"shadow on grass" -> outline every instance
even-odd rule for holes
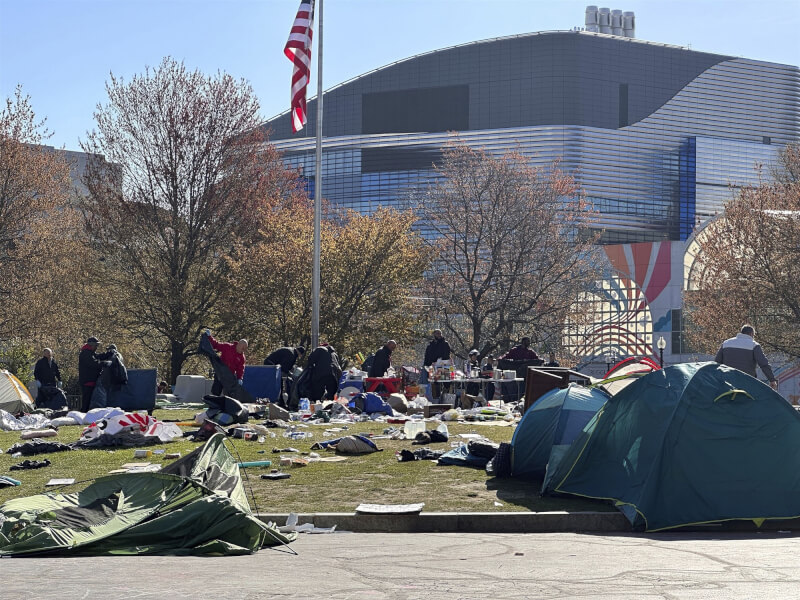
[[[542,483],[542,479],[503,478],[492,477],[485,482],[487,490],[494,491],[498,499],[506,504],[518,506],[533,512],[560,511],[574,512],[591,511],[614,512],[615,508],[609,503],[605,501],[574,497],[560,496],[541,496],[540,492]]]

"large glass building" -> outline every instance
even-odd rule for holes
[[[678,361],[692,356],[683,340],[681,309],[684,264],[693,233],[718,212],[737,186],[758,182],[760,164],[765,176],[784,144],[800,139],[800,68],[793,66],[709,53],[615,35],[585,31],[557,31],[526,34],[465,44],[407,58],[344,82],[324,93],[322,195],[333,203],[368,213],[381,206],[405,206],[409,196],[436,175],[431,165],[439,161],[443,146],[454,138],[497,154],[515,150],[529,157],[533,165],[548,165],[556,158],[573,175],[601,215],[597,225],[609,264],[609,279],[597,288],[603,310],[592,330],[570,333],[566,343],[573,354],[602,362],[607,357],[649,354],[657,357],[656,339],[665,337],[667,358]],[[309,101],[309,126],[293,136],[288,111],[269,121],[272,141],[284,154],[288,164],[300,168],[313,190],[316,101]],[[800,400],[800,368],[792,389]]]
[[[383,206],[402,205],[411,190],[433,175],[431,166],[440,156],[441,149],[456,132],[460,141],[499,153],[517,149],[539,165],[560,158],[601,212],[602,242],[611,244],[663,240],[686,240],[697,224],[716,213],[734,185],[756,181],[755,164],[770,164],[781,146],[800,137],[800,73],[798,67],[694,51],[686,48],[585,31],[535,33],[470,43],[415,56],[375,70],[334,87],[324,94],[322,193],[328,200],[366,213]],[[309,101],[309,124],[298,137],[292,135],[288,111],[268,122],[273,143],[286,154],[287,163],[301,167],[313,188],[316,100]]]

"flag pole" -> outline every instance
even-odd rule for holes
[[[321,177],[322,155],[323,86],[322,71],[323,53],[323,0],[317,0],[318,6],[318,23],[317,34],[318,40],[317,67],[318,71],[317,80],[316,149],[314,191],[314,226],[313,249],[312,300],[312,320],[311,343],[312,349],[319,345],[320,282],[320,256],[321,234],[321,198],[322,184]]]

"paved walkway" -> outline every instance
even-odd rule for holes
[[[136,557],[0,559],[0,599],[66,600],[103,598],[148,600],[228,599],[298,599],[321,598],[336,600],[429,600],[533,598],[556,599],[650,599],[729,600],[737,598],[762,600],[800,598],[800,575],[797,568],[798,540],[791,534],[772,533],[714,536],[704,534],[600,535],[561,533],[527,534],[345,534],[303,535],[292,546],[300,555],[269,549],[252,556],[221,558]]]

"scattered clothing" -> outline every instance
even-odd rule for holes
[[[402,449],[397,458],[399,462],[404,462],[420,460],[437,460],[446,453],[444,450],[433,450],[429,448],[422,448],[414,451],[413,452],[407,449]]]
[[[12,471],[16,470],[20,470],[37,469],[49,466],[52,464],[47,458],[41,461],[32,460],[28,459],[8,468]]]
[[[482,438],[481,440],[473,440],[468,443],[443,454],[438,461],[439,465],[469,466],[484,469],[491,458],[495,456],[499,445],[491,442]]]
[[[249,416],[249,411],[237,400],[228,396],[206,395],[202,400],[210,407],[206,412],[207,418],[221,425],[229,425],[235,423],[247,423]]]
[[[373,441],[366,436],[357,434],[336,439],[317,442],[311,446],[311,450],[322,449],[327,449],[336,450],[336,452],[346,454],[365,454],[380,451]]]
[[[8,453],[13,455],[18,452],[23,456],[28,456],[65,451],[71,451],[73,448],[69,445],[58,442],[50,442],[39,439],[35,439],[30,441],[22,443],[17,443],[8,449]]]
[[[447,442],[449,438],[448,434],[436,429],[426,431],[416,434],[415,439],[412,443],[414,445],[425,445],[431,443],[438,443]]]
[[[155,445],[162,445],[164,442],[157,436],[148,436],[138,433],[130,431],[122,431],[115,434],[102,433],[98,436],[93,438],[81,439],[71,444],[72,448],[79,449],[108,448],[108,447],[121,448],[130,448]]]

